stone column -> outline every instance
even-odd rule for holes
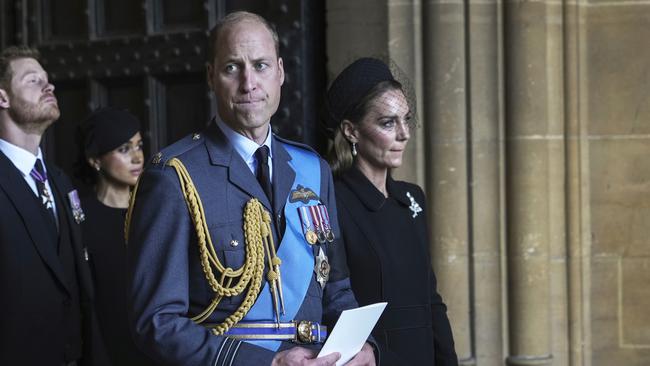
[[[409,181],[424,187],[425,179],[425,125],[429,123],[422,110],[422,54],[421,41],[422,32],[421,25],[421,5],[419,0],[388,0],[388,16],[387,20],[388,30],[387,55],[401,70],[407,79],[403,83],[406,88],[413,92],[416,100],[416,109],[420,127],[412,131],[410,139],[403,157],[403,163],[401,167],[392,172],[394,179]]]
[[[386,54],[388,31],[386,24],[387,14],[387,8],[386,3],[373,0],[360,0],[356,1],[340,0],[328,0],[326,4],[326,23],[328,86],[336,75],[346,66],[359,57]]]
[[[546,38],[545,42],[547,70],[545,74],[539,76],[540,80],[546,80],[546,92],[548,96],[546,104],[548,125],[547,130],[548,152],[548,175],[546,179],[548,190],[549,273],[550,291],[549,295],[550,311],[550,329],[552,362],[553,366],[568,366],[569,347],[568,330],[567,240],[566,233],[566,189],[565,130],[564,76],[565,72],[564,56],[563,7],[562,2],[556,1],[547,1],[545,21],[546,25]]]
[[[506,169],[508,254],[509,356],[506,361],[508,365],[550,365],[552,361],[551,347],[550,286],[549,259],[550,223],[551,206],[549,182],[552,160],[550,156],[553,137],[549,135],[553,108],[562,108],[552,104],[551,85],[555,81],[549,79],[555,76],[553,68],[560,66],[549,61],[551,54],[548,47],[553,47],[549,32],[548,8],[553,1],[539,1],[509,0],[504,3],[504,58],[506,71],[505,78],[505,122],[507,165]]]
[[[470,163],[471,233],[474,293],[473,305],[475,328],[475,355],[478,366],[503,366],[503,297],[502,279],[504,275],[501,265],[504,254],[502,250],[503,238],[501,227],[504,218],[501,192],[503,184],[502,123],[503,81],[501,64],[502,60],[501,5],[495,1],[469,2],[468,17],[468,46],[469,100],[468,117],[471,128]]]
[[[430,212],[433,264],[438,277],[439,290],[447,304],[456,344],[456,350],[462,365],[474,364],[470,311],[470,284],[468,188],[467,95],[466,87],[465,16],[464,0],[424,0],[423,5],[423,68],[424,82],[423,91],[426,121],[427,169],[428,205]]]
[[[589,264],[589,229],[585,232],[583,228],[590,226],[582,224],[589,219],[589,176],[582,171],[588,171],[587,165],[582,162],[584,156],[588,156],[587,126],[581,117],[585,112],[580,110],[586,105],[583,94],[586,66],[580,55],[586,54],[585,49],[584,10],[582,5],[572,1],[564,4],[565,42],[565,91],[566,145],[567,195],[567,233],[568,279],[568,307],[569,365],[574,366],[591,365],[589,306]]]

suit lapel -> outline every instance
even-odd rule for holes
[[[214,165],[227,167],[229,182],[243,191],[250,196],[255,197],[265,206],[267,210],[272,211],[271,205],[260,185],[248,166],[216,125],[216,123],[211,123],[206,133],[206,146],[212,164]]]
[[[82,244],[81,231],[79,225],[75,221],[70,200],[67,194],[68,192],[63,181],[63,173],[58,169],[52,167],[48,172],[48,177],[56,196],[58,194],[60,206],[56,206],[60,216],[65,216],[65,220],[61,220],[59,225],[67,224],[78,275],[80,279],[81,285],[86,294],[92,299],[94,295],[90,272],[83,257],[84,248]]]
[[[274,212],[276,216],[283,210],[289,194],[295,179],[296,173],[290,164],[291,157],[286,150],[280,141],[274,138],[273,145],[273,189],[275,208]]]
[[[34,194],[25,181],[21,174],[13,164],[4,154],[0,152],[0,171],[5,172],[4,174],[0,174],[0,186],[6,191],[9,198],[12,202],[16,211],[22,218],[32,242],[42,259],[52,271],[55,276],[68,292],[71,292],[66,283],[64,272],[56,251],[57,245],[57,239],[56,234],[52,235],[52,231],[48,228],[52,225],[46,221],[47,218],[40,212],[41,208],[37,206],[33,196]],[[23,245],[23,243],[15,243],[18,245]]]

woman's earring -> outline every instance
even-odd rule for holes
[[[357,156],[356,142],[352,142],[351,148],[351,152],[353,157]]]
[[[99,165],[95,165],[94,167],[97,172],[101,171],[100,170],[100,166]]]

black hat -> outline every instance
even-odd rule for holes
[[[365,96],[369,93],[372,88],[381,82],[395,80],[388,66],[382,60],[367,57],[358,59],[344,69],[332,83],[326,95],[325,106],[325,128],[331,138],[341,122],[348,112],[354,108],[361,100]]]
[[[131,139],[140,129],[138,119],[128,111],[109,107],[96,110],[86,118],[80,127],[81,139],[86,157],[96,157],[104,154],[118,147]]]

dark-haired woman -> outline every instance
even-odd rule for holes
[[[362,58],[349,65],[333,82],[326,96],[326,127],[334,141],[330,160],[335,176],[335,185],[340,226],[346,247],[347,260],[353,290],[361,306],[385,300],[389,304],[372,333],[380,347],[382,365],[425,365],[446,366],[458,364],[451,330],[445,306],[436,288],[436,279],[431,267],[424,192],[418,185],[393,180],[390,175],[391,170],[400,166],[413,124],[413,112],[402,87],[384,62],[373,58]]]
[[[142,139],[137,118],[125,110],[110,108],[103,108],[92,113],[81,125],[79,131],[80,156],[77,162],[77,177],[91,186],[92,190],[81,196],[85,217],[83,224],[83,240],[87,247],[96,291],[96,308],[101,332],[109,360],[110,365],[154,365],[136,348],[127,324],[125,273],[126,249],[124,235],[124,220],[129,201],[131,188],[135,185],[143,167]]]

